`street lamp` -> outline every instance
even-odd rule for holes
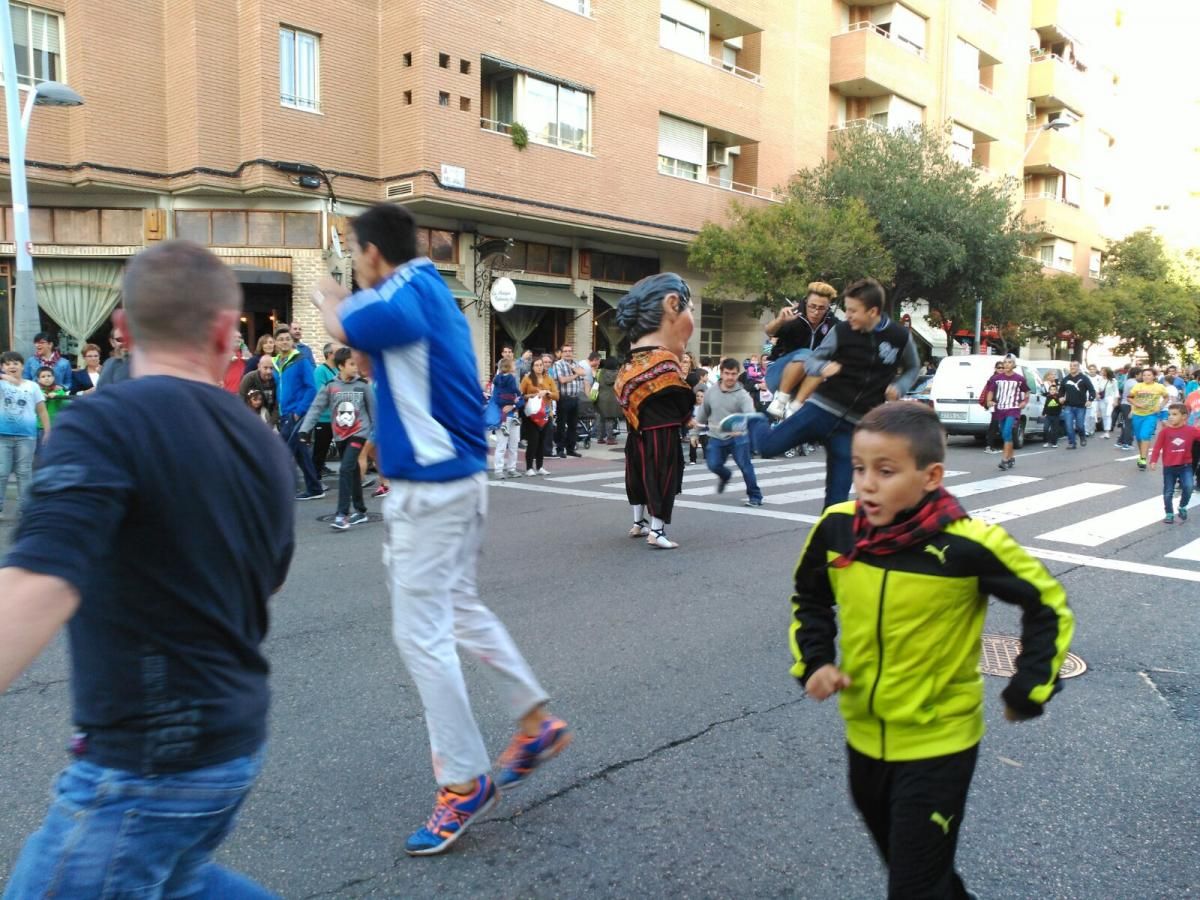
[[[1063,117],[1056,120],[1047,122],[1034,129],[1035,133],[1033,139],[1025,149],[1022,159],[1022,167],[1041,134],[1048,131],[1061,131],[1073,125],[1072,120]],[[980,349],[983,300],[977,297],[975,308],[975,327],[974,331],[975,347],[975,352],[978,353]]]
[[[79,106],[85,101],[78,93],[60,82],[47,81],[30,87],[23,113],[20,108],[16,59],[9,3],[5,0],[0,0],[0,51],[3,55],[4,88],[8,139],[16,265],[13,346],[28,354],[32,346],[32,338],[40,329],[32,266],[28,196],[25,166],[25,156],[27,132],[34,105],[57,106]]]

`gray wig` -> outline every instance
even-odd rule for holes
[[[638,281],[620,301],[616,309],[615,322],[618,328],[625,332],[631,343],[635,343],[642,337],[658,329],[661,324],[663,312],[662,300],[670,293],[677,293],[685,303],[690,303],[690,290],[686,282],[676,273],[662,273],[646,277]]]

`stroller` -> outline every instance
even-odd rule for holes
[[[597,413],[594,405],[590,399],[585,396],[580,399],[579,410],[579,415],[576,428],[576,439],[577,445],[582,445],[585,449],[589,449],[595,429]]]

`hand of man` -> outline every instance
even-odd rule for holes
[[[899,393],[897,389],[894,385],[889,385],[885,391],[885,398],[890,401],[895,401],[899,399]]]
[[[790,321],[796,318],[799,313],[798,307],[788,305],[782,309],[779,315],[779,319],[784,322]]]
[[[336,303],[350,295],[351,291],[331,276],[325,275],[318,283],[312,292],[311,297],[314,306],[319,310],[326,301]]]
[[[850,686],[851,680],[833,664],[826,664],[815,671],[806,684],[806,693],[817,701],[823,701],[837,692]]]

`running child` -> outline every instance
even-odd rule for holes
[[[1137,465],[1139,470],[1145,471],[1147,467],[1147,453],[1159,420],[1159,413],[1167,407],[1167,388],[1156,380],[1156,373],[1153,368],[1147,367],[1140,372],[1140,381],[1131,388],[1129,394],[1133,438],[1136,442],[1138,453]]]
[[[361,377],[351,348],[341,347],[332,355],[337,377],[318,391],[300,427],[300,439],[307,443],[326,410],[331,410],[332,440],[336,442],[340,461],[337,510],[331,527],[341,531],[368,521],[363,495],[362,479],[358,459],[376,421],[374,393],[366,381]],[[351,502],[356,512],[350,513]]]
[[[1060,397],[1057,382],[1053,381],[1047,383],[1045,390],[1046,394],[1043,409],[1045,424],[1044,443],[1050,447],[1057,447],[1062,421],[1062,401]]]
[[[852,440],[853,481],[859,499],[828,507],[809,535],[796,571],[790,641],[795,661],[791,672],[819,702],[837,693],[846,728],[850,793],[888,868],[888,897],[969,897],[953,862],[984,725],[984,687],[978,664],[989,595],[1022,608],[1022,647],[1014,675],[1001,693],[1007,721],[1034,719],[1060,687],[1058,676],[1073,633],[1074,620],[1061,585],[999,526],[971,518],[944,486],[945,435],[933,411],[916,403],[893,403],[870,410],[858,424]]]
[[[984,390],[984,405],[992,409],[1003,443],[1003,456],[997,468],[1003,470],[1011,469],[1015,466],[1013,435],[1022,411],[1029,402],[1029,391],[1024,377],[1015,373],[1016,359],[1009,353],[1002,362],[1002,370],[989,378]]]
[[[1187,424],[1187,407],[1182,403],[1175,402],[1168,407],[1168,417],[1164,426],[1159,432],[1149,458],[1149,469],[1154,470],[1161,456],[1163,464],[1163,493],[1165,516],[1162,523],[1171,525],[1174,521],[1173,499],[1176,486],[1181,486],[1179,517],[1181,524],[1188,519],[1188,507],[1194,487],[1193,450],[1200,442],[1200,428]]]

